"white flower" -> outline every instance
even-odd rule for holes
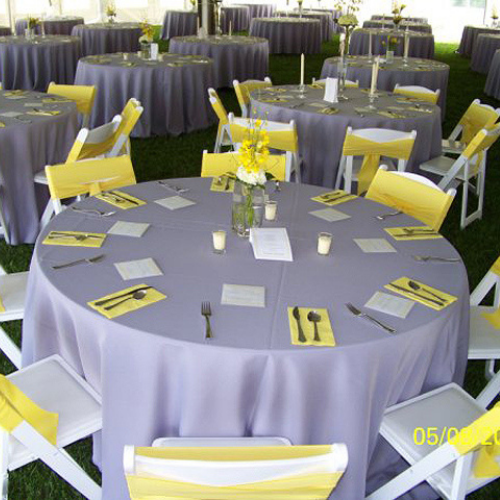
[[[358,20],[354,14],[348,14],[341,16],[338,20],[338,24],[341,26],[354,26],[358,25]]]
[[[151,43],[153,42],[153,38],[146,35],[142,35],[139,39],[139,43]]]
[[[242,182],[246,184],[254,186],[261,185],[261,186],[265,184],[267,179],[264,171],[260,170],[257,172],[249,172],[242,166],[240,166],[236,173],[237,178]]]

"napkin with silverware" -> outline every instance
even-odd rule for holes
[[[89,233],[78,231],[50,231],[43,241],[44,245],[74,246],[81,247],[85,247],[100,248],[106,239],[106,234],[100,233]]]
[[[315,201],[329,206],[333,206],[342,203],[355,199],[358,196],[351,194],[339,189],[337,190],[321,194],[321,195],[311,198],[312,201]]]
[[[293,307],[288,307],[288,316],[291,340],[292,345],[306,346],[327,346],[332,347],[336,345],[336,344],[327,309],[308,308],[302,307],[299,308],[300,316],[300,323],[306,339],[305,342],[299,342],[299,331],[297,321],[293,314]],[[321,317],[320,321],[317,324],[320,341],[314,341],[314,323],[308,320],[308,314],[312,311],[317,312]]]
[[[234,191],[235,180],[230,177],[226,175],[223,175],[219,177],[214,177],[211,184],[210,190],[214,192],[226,192],[226,193]]]
[[[145,284],[135,285],[135,286],[118,291],[87,303],[90,307],[109,319],[112,319],[122,315],[150,305],[167,298],[167,296],[152,287]]]
[[[34,109],[26,112],[27,115],[38,116],[56,116],[62,113],[58,110],[48,110],[38,109]]]
[[[124,210],[138,207],[146,204],[146,202],[135,197],[127,193],[117,190],[111,190],[109,191],[105,191],[95,196],[96,198],[106,202],[114,206]]]
[[[393,292],[420,303],[435,310],[439,311],[450,305],[456,301],[457,297],[418,281],[407,277],[402,277],[386,285],[385,288]]]
[[[400,241],[422,240],[433,239],[437,239],[442,238],[441,234],[430,226],[407,226],[401,227],[385,228],[385,231],[392,236],[395,240]]]

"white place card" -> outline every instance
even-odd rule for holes
[[[163,274],[161,270],[152,258],[143,259],[123,262],[114,264],[121,277],[125,280],[140,279],[148,277],[159,276]]]
[[[159,51],[159,47],[158,43],[151,43],[150,47],[151,59],[156,61],[158,58]]]
[[[221,303],[223,305],[231,305],[253,307],[265,307],[265,287],[261,286],[240,285],[230,284],[223,284]]]
[[[326,208],[322,209],[316,210],[309,212],[309,214],[329,222],[335,222],[351,218],[352,217],[338,210],[331,208]]]
[[[149,227],[151,225],[147,223],[136,223],[130,222],[118,221],[108,230],[108,234],[133,237],[141,237]]]
[[[250,242],[252,245],[255,258],[263,260],[288,261],[293,261],[292,250],[286,228],[252,228],[250,231]]]
[[[166,208],[171,210],[175,210],[189,206],[196,203],[180,196],[173,196],[157,200],[154,202]]]
[[[387,253],[398,252],[386,239],[382,238],[373,238],[361,239],[357,238],[359,239],[354,239],[354,241],[364,253]]]
[[[368,301],[365,305],[365,307],[403,319],[405,319],[415,304],[415,302],[408,299],[391,295],[377,291]]]
[[[328,77],[326,80],[324,97],[324,101],[333,103],[338,102],[338,82],[339,84],[338,78],[332,78]]]
[[[8,111],[10,112],[6,112],[0,113],[0,117],[1,116],[9,118],[15,118],[21,116],[21,113],[13,111]]]

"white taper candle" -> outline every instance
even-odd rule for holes
[[[305,72],[304,74],[305,68],[305,57],[303,53],[301,55],[301,59],[300,78],[300,85],[303,86],[304,84],[304,80]]]

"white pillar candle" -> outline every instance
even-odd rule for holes
[[[368,54],[370,58],[372,57],[373,53],[373,45],[372,47],[373,41],[373,35],[371,31],[369,34],[369,43]]]
[[[232,22],[230,19],[229,24],[229,29],[228,33],[231,38],[232,34]]]
[[[370,90],[370,94],[375,94],[376,90],[376,63],[373,63],[372,68],[371,85]]]
[[[222,230],[212,231],[213,243],[213,247],[215,252],[218,253],[222,253],[225,251],[226,243],[226,231]]]
[[[277,202],[275,201],[270,200],[265,203],[265,219],[269,221],[273,221],[276,219],[277,209]]]
[[[200,20],[198,15],[197,17],[197,34],[199,34],[200,28]]]
[[[332,241],[332,237],[331,233],[321,232],[318,236],[317,250],[318,254],[326,256],[330,253],[330,250]]]
[[[305,57],[303,53],[301,54],[301,58],[300,77],[300,85],[303,86],[304,84],[304,80],[305,62]]]
[[[408,31],[405,31],[404,40],[404,59],[408,59],[409,53],[409,47],[410,39]]]

